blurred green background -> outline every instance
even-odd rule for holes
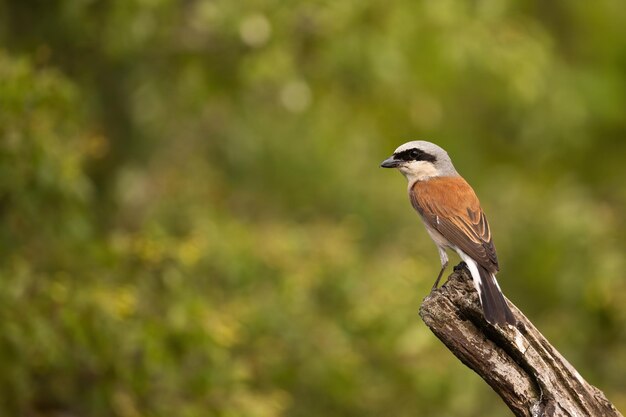
[[[460,171],[476,189],[492,225],[501,265],[499,279],[505,292],[589,381],[598,386],[619,409],[626,410],[626,282],[624,278],[626,186],[626,9],[621,1],[477,1],[79,0],[0,0],[0,283],[0,416],[218,416],[222,417],[417,416],[502,416],[510,413],[491,390],[437,341],[416,314],[440,267],[437,252],[409,204],[402,175],[377,167],[399,144],[412,139],[430,139],[448,150]]]

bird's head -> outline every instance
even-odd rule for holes
[[[406,177],[410,184],[419,181],[434,177],[447,176],[459,176],[453,165],[446,151],[440,147],[432,143],[425,141],[411,141],[402,145],[395,150],[392,156],[382,162],[380,166],[384,168],[396,168]]]

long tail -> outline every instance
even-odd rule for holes
[[[463,258],[468,266],[476,288],[479,294],[480,301],[483,308],[484,314],[487,321],[492,324],[497,324],[502,326],[505,324],[516,325],[516,320],[503,295],[496,280],[495,275],[476,263],[474,260],[464,254]]]

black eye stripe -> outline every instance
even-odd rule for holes
[[[394,154],[394,159],[404,161],[427,161],[433,163],[437,160],[435,156],[431,154],[425,152],[417,148],[408,149]]]

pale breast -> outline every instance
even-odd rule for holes
[[[455,247],[440,233],[432,227],[422,218],[425,227],[429,235],[434,242],[438,247],[445,248],[450,248],[455,249]]]

